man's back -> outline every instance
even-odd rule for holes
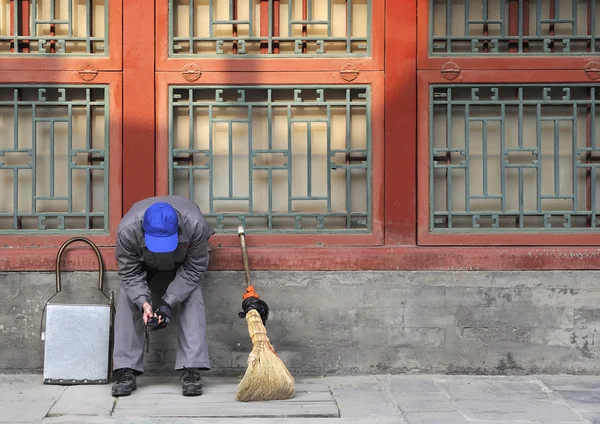
[[[180,217],[186,220],[190,219],[192,220],[201,221],[207,226],[204,216],[196,203],[184,197],[178,196],[159,196],[144,199],[136,202],[124,216],[119,224],[118,231],[134,223],[142,223],[145,211],[153,204],[159,202],[165,202],[170,204],[180,215]]]

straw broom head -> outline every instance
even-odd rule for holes
[[[248,367],[244,376],[238,386],[236,400],[245,402],[252,401],[283,400],[292,398],[295,392],[294,379],[282,361],[276,353],[267,336],[260,314],[254,308],[245,315],[253,347],[248,359]]]

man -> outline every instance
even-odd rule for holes
[[[175,368],[183,373],[182,392],[184,396],[202,395],[202,381],[199,371],[210,369],[206,339],[206,320],[201,284],[209,263],[209,250],[208,239],[214,234],[199,208],[194,202],[180,196],[166,196],[145,199],[133,205],[131,209],[123,218],[117,230],[116,252],[121,288],[115,319],[113,365],[115,380],[112,390],[113,396],[128,396],[136,389],[136,376],[143,373],[144,325],[157,324],[156,329],[168,327],[173,309],[178,304],[180,312],[180,320]],[[151,283],[153,276],[170,274],[169,283],[158,304],[152,304]]]

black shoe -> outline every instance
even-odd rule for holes
[[[121,396],[126,396],[130,395],[133,391],[137,389],[136,380],[136,375],[134,370],[129,368],[123,368],[121,369],[115,370],[114,374],[115,376],[115,383],[112,388],[112,396],[118,397]]]
[[[202,379],[200,375],[199,369],[193,368],[184,368],[182,376],[183,380],[182,387],[182,394],[185,396],[197,396],[202,394],[202,389],[203,383]]]

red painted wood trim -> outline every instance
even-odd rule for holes
[[[567,57],[560,57],[557,55],[554,57],[542,57],[523,54],[517,57],[470,57],[458,56],[460,57],[429,58],[424,61],[419,61],[419,69],[426,70],[439,70],[446,62],[455,62],[461,70],[488,70],[493,69],[497,72],[500,70],[524,70],[522,71],[540,69],[561,71],[562,70],[579,70],[582,72],[587,64],[592,61],[597,60],[597,56],[586,55]]]
[[[417,139],[416,124],[417,120],[416,103],[416,48],[417,38],[416,15],[417,17],[416,0],[407,0],[400,2],[388,2],[386,17],[386,29],[385,122],[385,245],[416,245],[416,172],[416,149]]]
[[[30,24],[29,26],[30,18],[30,0],[21,0],[21,7],[20,16],[21,20],[20,25],[20,33],[25,36],[30,34]],[[30,51],[30,44],[29,40],[22,40],[23,48],[22,52],[27,53],[31,52]]]
[[[160,71],[180,72],[186,64],[194,63],[198,65],[203,72],[246,72],[250,71],[271,72],[314,71],[339,71],[346,63],[353,63],[361,70],[383,70],[384,62],[385,8],[385,0],[373,0],[372,21],[372,57],[360,58],[328,58],[276,57],[247,59],[226,57],[220,58],[193,57],[189,58],[168,58],[168,2],[156,0],[156,69]]]
[[[418,69],[425,69],[438,70],[449,61],[457,63],[460,69],[487,70],[485,69],[505,70],[512,69],[517,70],[546,69],[559,70],[563,69],[582,70],[590,61],[597,60],[597,56],[591,54],[566,57],[557,55],[541,57],[527,54],[504,56],[480,55],[476,57],[467,55],[463,56],[429,57],[429,17],[430,13],[429,0],[418,0]]]
[[[252,238],[252,242],[247,241],[247,246],[260,247],[321,247],[344,246],[354,247],[363,246],[367,247],[372,246],[378,246],[382,245],[382,239],[372,234],[254,234]],[[239,246],[239,239],[237,235],[229,234],[215,234],[211,239],[212,245],[220,247],[234,247]]]
[[[424,68],[427,65],[429,57],[429,20],[430,16],[429,0],[416,0],[418,9],[417,20],[417,65],[418,69]]]
[[[300,248],[296,247],[278,248],[249,248],[249,265],[252,270],[350,271],[370,270],[409,271],[459,270],[463,271],[558,270],[600,270],[600,248],[514,247],[429,247],[403,246],[401,247],[339,248]],[[42,248],[38,249],[0,249],[0,271],[54,271],[57,249]],[[89,247],[76,244],[66,250],[63,261],[63,269],[67,271],[80,270],[95,271],[97,267],[96,257]],[[240,248],[213,248],[213,261],[208,269],[212,271],[229,270],[241,271],[243,267]],[[106,271],[115,271],[117,267],[114,248],[110,247],[101,248]]]
[[[372,206],[373,222],[371,235],[257,235],[260,245],[364,245],[383,244],[384,196],[384,119],[384,80],[382,72],[367,72],[359,74],[352,84],[372,84]],[[174,84],[203,85],[218,84],[222,85],[265,84],[280,85],[299,84],[349,84],[337,73],[326,72],[318,73],[290,72],[276,75],[261,73],[235,73],[227,75],[225,82],[223,76],[216,73],[204,74],[197,82],[191,83],[185,80],[181,74],[167,73],[157,73],[156,80],[157,127],[156,140],[156,195],[168,195],[168,86]],[[224,245],[237,245],[240,241],[225,235],[219,235],[216,240]]]
[[[154,10],[155,18],[154,25],[156,34],[162,36],[156,36],[154,42],[155,59],[156,69],[158,70],[162,62],[168,60],[168,48],[169,44],[168,31],[168,2],[161,0],[155,0],[154,5]],[[180,66],[179,70],[185,66],[185,64]],[[152,3],[151,0],[146,3]]]
[[[269,31],[269,0],[260,0],[260,24],[259,31],[260,37],[268,37]],[[261,41],[260,46],[260,54],[268,54],[268,42]]]
[[[124,7],[123,44],[124,65],[123,70],[123,163],[127,164],[123,171],[123,213],[126,213],[135,202],[154,195],[155,167],[154,145],[155,137],[155,122],[154,61],[153,53],[155,36],[154,27],[154,10],[153,3],[146,0],[127,0]]]
[[[560,84],[583,83],[594,85],[598,83],[588,79],[582,70],[571,70],[567,69],[550,72],[544,69],[520,70],[505,70],[499,73],[496,69],[489,69],[487,70],[462,70],[457,78],[452,81],[446,80],[439,71],[423,70],[418,70],[418,76],[419,82],[442,84],[509,84],[513,83],[534,84]]]
[[[249,59],[239,58],[234,59],[228,58],[217,59],[207,58],[173,58],[161,61],[161,57],[157,57],[157,70],[161,72],[180,72],[188,64],[195,63],[204,74],[212,73],[257,71],[263,73],[274,73],[299,71],[308,72],[314,71],[318,72],[335,71],[339,72],[344,65],[351,63],[357,66],[360,71],[379,70],[383,69],[377,62],[369,58],[310,58],[280,57],[256,58]]]
[[[273,35],[277,37],[280,36],[280,16],[281,18],[280,9],[280,0],[273,0]],[[280,41],[273,41],[273,54],[280,54]]]
[[[368,76],[371,81],[371,144],[372,166],[371,176],[372,180],[372,194],[371,198],[372,206],[372,233],[375,238],[380,244],[384,244],[385,218],[385,107],[385,86],[384,73],[380,72],[370,72]]]
[[[385,54],[386,46],[385,42],[386,30],[386,14],[389,9],[391,9],[391,5],[397,3],[390,0],[374,0],[372,3],[373,10],[372,11],[371,39],[372,56],[374,63],[374,69],[383,70],[385,63]],[[398,3],[403,3],[407,0],[404,0]]]
[[[423,244],[429,233],[430,193],[429,179],[430,177],[429,154],[429,121],[430,117],[429,108],[429,82],[426,77],[432,78],[434,72],[429,72],[427,76],[419,71],[417,81],[417,114],[419,118],[417,122],[417,168],[419,171],[417,177],[417,184],[418,190],[417,201],[418,243]]]
[[[110,168],[109,184],[106,188],[109,192],[109,209],[108,213],[109,225],[109,234],[105,235],[89,236],[90,240],[99,245],[114,245],[116,239],[115,234],[121,216],[122,194],[121,190],[122,172],[122,88],[121,74],[112,72],[100,72],[96,78],[89,83],[82,81],[77,72],[64,73],[66,72],[46,71],[44,75],[44,84],[110,84],[110,96],[109,100],[110,118],[109,164]],[[0,235],[3,246],[22,247],[53,246],[59,246],[74,235],[59,234],[53,235],[36,234],[34,235],[20,234]],[[24,71],[20,72],[8,71],[0,73],[0,83],[21,83],[26,84],[40,83],[40,74],[36,71]]]
[[[242,84],[253,85],[257,84],[264,85],[286,85],[317,84],[332,85],[336,84],[345,85],[376,84],[379,78],[380,84],[380,97],[383,102],[383,71],[370,71],[360,72],[357,78],[350,83],[344,80],[338,72],[325,71],[321,72],[311,72],[293,71],[291,72],[280,72],[276,73],[266,72],[235,72],[225,75],[218,72],[210,72],[202,73],[201,77],[196,81],[190,82],[183,78],[182,73],[166,72],[156,72],[157,84],[156,89],[159,90],[161,85],[167,84],[188,85],[231,85]]]

